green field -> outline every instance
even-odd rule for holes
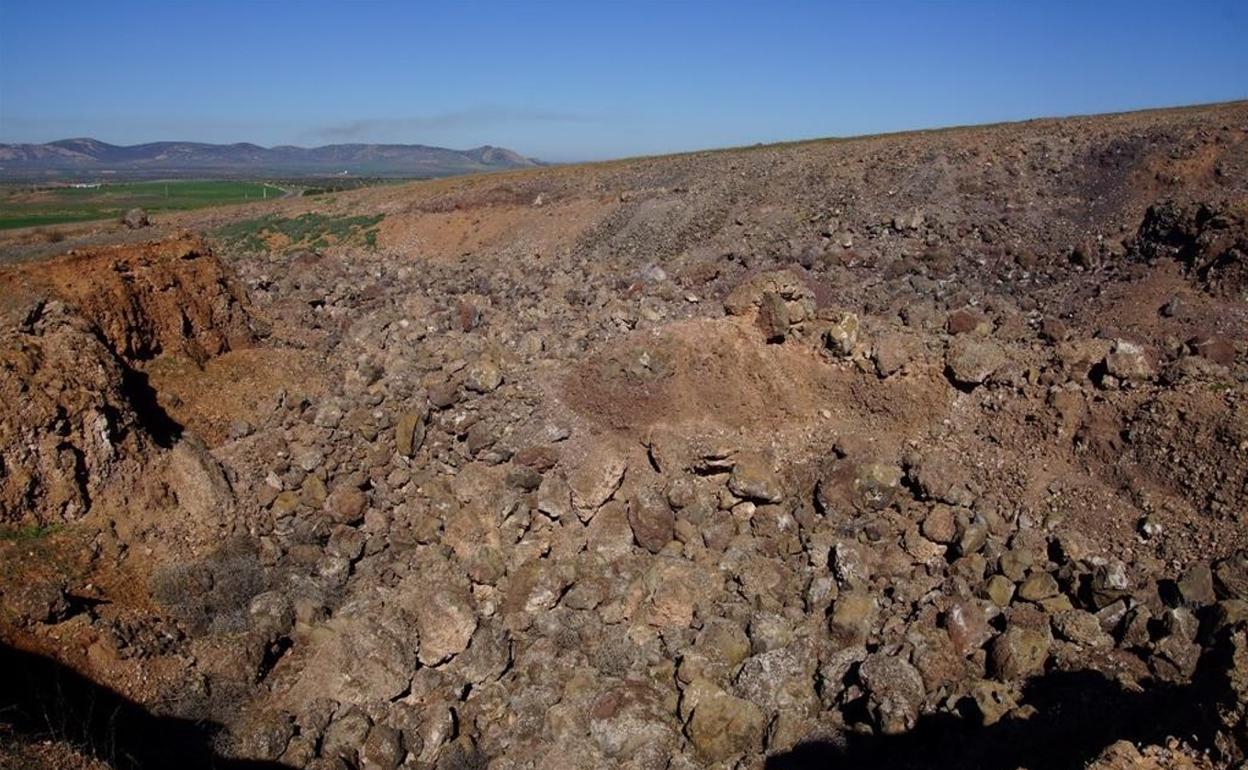
[[[235,250],[270,252],[277,243],[278,250],[287,252],[303,249],[318,250],[337,244],[357,242],[375,250],[377,244],[378,226],[385,215],[365,216],[336,216],[312,212],[308,212],[293,218],[285,218],[273,215],[232,223],[217,229],[212,235],[217,242]]]
[[[8,185],[0,187],[0,229],[4,229],[119,218],[130,208],[140,207],[150,212],[186,210],[204,207],[280,198],[287,194],[287,190],[267,183],[231,181],[201,181],[182,180],[165,182],[140,182],[105,184],[91,188],[77,188],[65,186],[34,187],[27,185]]]

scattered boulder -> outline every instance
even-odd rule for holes
[[[128,229],[135,230],[147,227],[151,225],[148,215],[144,209],[135,207],[126,212],[122,219],[122,223]]]

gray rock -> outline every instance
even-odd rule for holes
[[[917,722],[925,694],[923,680],[917,669],[900,656],[878,653],[869,656],[860,666],[859,675],[868,694],[868,708],[882,734],[894,735],[906,732],[913,728]]]
[[[588,521],[597,509],[610,500],[620,486],[628,467],[627,460],[608,447],[598,444],[594,449],[590,451],[568,477],[573,502],[577,508],[582,520]]]
[[[1111,350],[1104,359],[1104,364],[1107,372],[1120,380],[1132,380],[1143,381],[1152,379],[1155,375],[1155,370],[1145,350],[1140,346],[1125,340],[1120,339],[1115,341]]]
[[[151,223],[148,214],[141,208],[132,208],[123,216],[122,221],[126,228],[133,230],[148,227]]]
[[[503,381],[503,375],[497,363],[490,358],[484,356],[469,367],[463,384],[468,390],[478,393],[488,393],[500,387]]]
[[[419,661],[426,666],[438,666],[466,649],[477,627],[478,616],[466,578],[453,575],[449,567],[428,570],[407,579],[400,587],[405,608],[415,619],[420,638]]]

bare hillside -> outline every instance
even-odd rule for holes
[[[827,767],[1234,768],[1248,749],[1248,404],[1248,103],[1204,107],[773,146],[502,173],[160,217],[147,229],[98,224],[4,234],[0,286],[0,638],[17,685],[0,702],[19,759],[42,741],[121,767],[460,768],[786,768]],[[89,705],[104,699],[122,718],[107,722]]]

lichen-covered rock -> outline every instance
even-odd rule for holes
[[[877,653],[868,657],[859,667],[859,675],[868,694],[868,707],[880,731],[885,734],[892,735],[903,733],[913,728],[917,722],[925,694],[924,683],[917,669],[904,659],[894,655]]]

